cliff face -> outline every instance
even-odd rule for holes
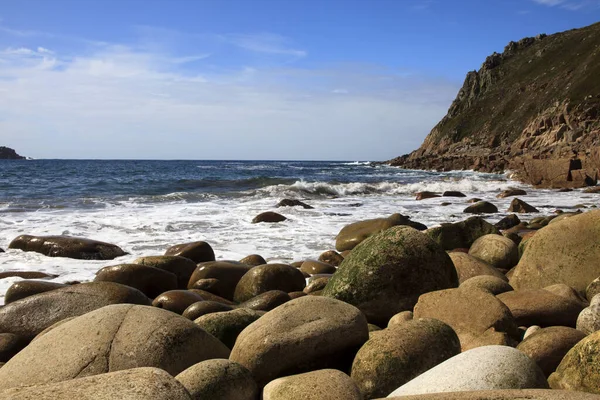
[[[469,72],[461,89],[450,107],[446,116],[436,125],[418,150],[390,161],[390,164],[407,168],[444,170],[459,169],[471,169],[487,172],[510,170],[515,172],[517,178],[535,185],[549,187],[581,186],[594,183],[600,163],[600,22],[591,26],[547,36],[543,35],[509,43],[501,54],[495,53],[488,57],[478,71]]]
[[[0,146],[0,159],[25,159],[25,157],[21,156],[20,155],[16,153],[16,151],[10,148],[2,146]]]

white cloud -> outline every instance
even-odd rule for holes
[[[566,9],[572,11],[576,11],[587,8],[591,7],[600,8],[600,0],[530,0],[538,4],[546,6],[553,7],[559,6],[561,8]]]
[[[305,57],[308,53],[304,50],[296,49],[289,46],[289,39],[283,36],[274,34],[264,33],[262,34],[248,34],[242,35],[238,34],[232,35],[221,35],[222,39],[239,47],[254,52],[272,54],[287,55],[297,57]]]

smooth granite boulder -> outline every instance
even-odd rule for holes
[[[43,293],[62,288],[70,286],[62,283],[37,280],[25,280],[21,281],[18,281],[12,284],[7,290],[5,294],[4,301],[5,304],[9,304],[22,299],[36,294]]]
[[[274,380],[265,386],[262,395],[262,400],[290,400],[294,399],[311,400],[363,400],[360,392],[353,380],[341,371],[333,369],[323,369],[300,374],[288,376]]]
[[[373,235],[386,230],[394,226],[403,225],[410,226],[421,231],[427,228],[423,225],[412,221],[407,217],[400,214],[394,214],[389,217],[372,219],[368,220],[360,221],[344,226],[338,234],[336,238],[336,250],[342,252],[342,251],[351,250],[364,240]]]
[[[388,323],[387,328],[390,328],[397,325],[400,325],[408,321],[412,321],[414,318],[413,312],[411,311],[403,311],[397,314],[396,314],[390,319]]]
[[[127,304],[118,304],[104,307],[73,319],[54,328],[38,338],[16,355],[0,369],[0,390],[18,386],[44,384],[139,367],[158,367],[174,375],[199,362],[213,358],[228,358],[229,350],[222,343],[189,320],[171,312],[152,307]]]
[[[554,372],[564,357],[571,348],[586,336],[583,332],[572,328],[561,326],[554,326],[537,330],[525,338],[516,348],[521,351],[535,361],[547,377]]]
[[[190,278],[192,274],[196,269],[196,263],[190,259],[179,256],[147,256],[136,259],[133,263],[157,268],[174,274],[177,278],[177,289],[186,289]]]
[[[287,220],[287,218],[279,213],[268,211],[269,212],[264,212],[259,214],[252,219],[252,223],[274,223],[281,222]]]
[[[480,214],[487,213],[496,213],[498,212],[498,208],[493,204],[486,201],[480,201],[478,202],[473,204],[464,209],[463,212],[466,213]]]
[[[539,389],[507,389],[505,390],[465,391],[446,393],[433,393],[417,395],[393,397],[393,399],[402,400],[598,400],[598,396],[587,393],[561,390]]]
[[[535,388],[544,389],[548,388],[548,384],[542,371],[534,361],[520,351],[511,347],[494,345],[475,348],[457,355],[425,372],[392,392],[388,397],[403,396],[430,393],[485,390],[512,389],[531,389]]]
[[[258,399],[260,393],[257,385],[249,371],[240,364],[224,359],[211,359],[195,364],[179,374],[175,377],[187,390],[193,400],[254,400]]]
[[[199,263],[190,278],[188,284],[188,288],[192,288],[205,290],[227,299],[232,300],[237,285],[240,280],[252,267],[241,262],[227,261],[214,261]]]
[[[189,290],[173,290],[162,293],[153,300],[152,305],[181,315],[190,305],[204,300],[202,296],[196,292]]]
[[[600,331],[596,331],[583,339],[573,346],[561,361],[555,372],[550,375],[548,382],[553,389],[560,389],[581,391],[600,394]]]
[[[191,320],[194,320],[204,315],[216,312],[229,311],[233,310],[235,306],[224,304],[219,302],[213,301],[201,301],[192,304],[187,308],[186,308],[182,314],[182,316]]]
[[[178,256],[187,258],[196,263],[208,262],[209,261],[215,261],[215,255],[211,246],[207,243],[203,241],[194,242],[179,244],[170,247],[165,251],[165,256]]]
[[[477,289],[486,291],[494,295],[496,295],[510,291],[514,290],[508,283],[505,279],[487,275],[479,275],[481,276],[476,276],[469,279],[460,284],[459,288],[466,290]]]
[[[344,260],[323,291],[323,296],[337,299],[358,307],[366,316],[370,322],[384,327],[390,318],[399,312],[412,309],[421,294],[429,292],[458,286],[458,280],[454,266],[448,254],[425,234],[407,226],[396,226],[370,237],[357,246]]]
[[[15,277],[19,277],[25,279],[52,279],[58,277],[58,275],[50,274],[44,272],[38,271],[5,271],[0,273],[0,279]]]
[[[270,291],[262,293],[238,305],[239,308],[244,308],[253,310],[258,311],[269,311],[275,308],[280,305],[292,300],[289,294],[283,291],[279,290],[270,290]]]
[[[474,241],[483,235],[492,234],[500,234],[500,231],[493,225],[489,223],[479,216],[474,216],[462,221],[455,223],[445,223],[438,227],[428,229],[425,233],[429,236],[445,250],[451,250],[461,248],[470,248]]]
[[[277,377],[319,369],[339,366],[348,368],[358,348],[368,340],[368,331],[367,322],[363,314],[353,306],[337,300],[318,296],[305,296],[290,301],[269,312],[243,330],[237,339],[231,353],[230,360],[240,363],[250,370],[259,385],[263,386]]]
[[[329,250],[324,252],[319,256],[318,260],[334,266],[336,267],[339,266],[344,259],[339,253],[334,250]]]
[[[320,261],[312,260],[305,260],[300,268],[301,271],[307,273],[311,275],[318,274],[331,274],[335,272],[336,268],[329,264]]]
[[[110,260],[127,254],[121,248],[116,245],[84,238],[64,236],[41,236],[21,235],[14,239],[9,245],[9,249],[19,249],[25,251],[31,251],[43,254],[50,257],[63,257],[86,260]]]
[[[286,292],[302,291],[306,285],[305,278],[301,271],[287,264],[277,264],[266,264],[252,268],[245,274],[241,278],[237,284],[234,292],[233,299],[237,302],[241,303],[251,299],[259,294],[267,292],[271,290],[280,290]]]
[[[145,305],[151,305],[150,300],[140,291],[131,287],[111,282],[93,282],[74,285],[30,296],[12,303],[0,308],[0,332],[17,334],[30,340],[45,329],[57,322],[70,317],[79,316],[102,307],[113,304],[127,303]]]
[[[370,399],[387,395],[395,389],[428,370],[461,352],[460,342],[456,334],[451,327],[438,320],[432,319],[409,320],[401,324],[379,331],[360,348],[353,362],[351,374],[352,379],[356,382],[364,398]]]
[[[93,282],[114,282],[129,286],[138,289],[152,299],[164,292],[177,289],[177,277],[173,274],[167,271],[153,267],[139,264],[119,264],[121,265],[108,266],[98,270]]]
[[[600,296],[596,295],[592,299],[589,306],[582,310],[579,314],[577,318],[576,324],[576,328],[587,335],[600,330]]]
[[[561,325],[575,328],[578,315],[588,304],[578,293],[568,286],[560,284],[541,289],[519,290],[499,294],[497,298],[505,304],[510,310],[518,326],[528,326],[537,325],[541,327],[557,326]]]
[[[421,296],[414,309],[414,318],[433,318],[442,321],[451,326],[459,337],[463,351],[477,347],[497,344],[506,345],[516,344],[516,340],[519,336],[515,321],[509,309],[491,293],[480,290],[468,290],[460,288],[436,291],[428,293]]]
[[[507,282],[509,280],[501,272],[486,262],[472,256],[466,253],[460,252],[450,252],[449,255],[456,269],[459,281],[460,284],[469,279],[476,276],[492,276]]]
[[[218,339],[230,349],[233,347],[240,333],[249,325],[265,314],[265,312],[242,308],[229,311],[217,312],[204,315],[194,320],[194,323]]]
[[[162,369],[145,367],[147,368],[137,368],[85,377],[57,383],[52,383],[26,387],[17,387],[6,390],[0,392],[0,399],[5,400],[92,400],[193,400],[183,386],[174,378]]]
[[[515,266],[519,261],[517,245],[511,240],[501,235],[490,234],[479,237],[471,246],[468,254],[487,263],[495,268],[505,269],[507,270]]]
[[[528,242],[524,252],[509,281],[515,290],[524,289],[536,289],[559,283],[565,284],[572,287],[581,293],[585,293],[587,286],[600,275],[600,248],[598,244],[600,240],[600,210],[594,210],[556,222],[554,221],[538,231]]]
[[[0,333],[0,362],[4,363],[6,362],[25,347],[29,343],[26,339],[17,335],[10,333]]]
[[[257,254],[251,254],[239,260],[240,263],[251,267],[266,264],[267,262],[263,257]]]
[[[595,295],[600,294],[600,277],[595,279],[587,286],[585,293],[587,300],[591,302],[592,299]]]

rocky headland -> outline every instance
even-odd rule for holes
[[[25,159],[27,158],[22,156],[18,154],[17,154],[15,150],[11,148],[3,146],[0,146],[0,159]]]
[[[434,127],[419,149],[389,161],[390,165],[413,169],[442,170],[473,170],[485,172],[513,171],[516,179],[541,187],[578,187],[596,184],[600,165],[600,22],[587,27],[549,35],[542,34],[509,43],[502,53],[495,53],[487,57],[479,70],[468,72],[463,85],[444,118]]]

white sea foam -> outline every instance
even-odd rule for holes
[[[382,182],[374,184],[356,183],[334,184],[298,181],[290,185],[277,185],[258,190],[255,194],[234,198],[205,197],[202,201],[184,201],[183,193],[174,193],[157,202],[132,198],[107,204],[102,208],[80,209],[45,209],[30,211],[0,213],[0,246],[8,251],[0,254],[0,271],[35,270],[59,275],[57,282],[92,280],[96,271],[103,266],[129,262],[140,256],[162,254],[171,245],[188,241],[205,240],[213,246],[218,259],[240,259],[248,254],[259,253],[268,260],[285,262],[316,257],[323,251],[334,248],[335,236],[344,225],[358,220],[386,216],[396,212],[408,215],[414,220],[432,226],[444,222],[454,222],[466,218],[462,211],[467,206],[465,198],[442,197],[419,201],[414,201],[414,192],[425,190],[435,191],[460,190],[469,197],[477,197],[491,201],[502,211],[506,210],[512,198],[500,199],[494,197],[498,192],[511,186],[523,187],[530,193],[522,199],[537,207],[541,214],[548,214],[557,208],[572,210],[575,204],[595,204],[598,197],[578,191],[563,193],[547,190],[534,190],[507,179],[490,180],[467,174],[458,174],[448,179],[405,184]],[[7,249],[9,242],[20,234],[81,236],[117,244],[131,254],[112,261],[87,261],[46,257],[39,254]],[[277,224],[252,224],[251,220],[256,214],[269,210],[280,212],[290,219]],[[278,201],[285,197],[303,199],[316,208],[307,210],[299,207],[274,208]],[[19,278],[0,279],[0,296],[4,294],[6,289]],[[491,222],[496,221],[507,213],[503,212],[488,217]],[[443,207],[444,201],[452,204]]]

